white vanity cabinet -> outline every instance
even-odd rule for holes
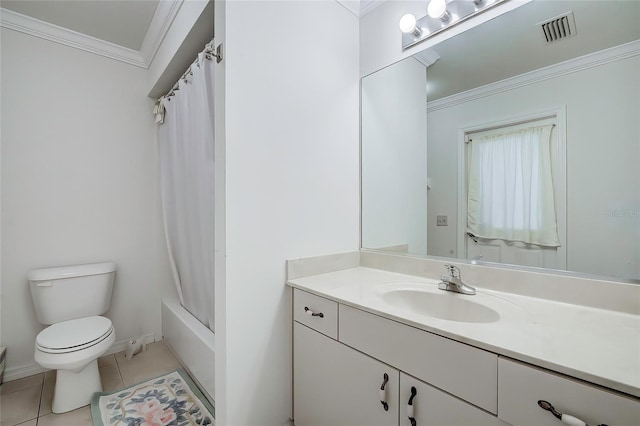
[[[495,408],[497,356],[474,348],[419,330],[295,289],[294,294],[293,356],[294,392],[294,417],[296,426],[344,426],[410,425],[408,406],[412,388],[417,389],[411,403],[414,410],[415,426],[439,425],[500,426],[505,424],[496,417],[475,406],[411,376],[399,370],[410,371],[422,379],[431,379],[489,406]],[[468,381],[462,376],[475,367],[474,379]],[[338,327],[337,340],[332,339],[334,323]],[[389,338],[395,334],[404,340],[399,343]],[[344,333],[347,343],[342,343],[340,333]],[[371,324],[366,321],[384,321],[380,324]],[[387,409],[381,404],[381,399],[387,403]]]
[[[590,425],[629,426],[640,425],[640,399],[533,366],[325,298],[294,288],[294,372],[294,418],[296,426],[366,426],[388,425],[409,426],[448,425],[463,426],[501,426],[514,425],[559,426],[563,423],[550,412],[538,407],[538,400],[547,400],[558,412],[575,417]],[[382,398],[388,405],[386,411],[381,402]]]

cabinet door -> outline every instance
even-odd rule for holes
[[[552,404],[559,413],[575,417],[590,425],[597,425],[601,424],[627,426],[640,425],[640,399],[624,395],[564,376],[519,362],[501,357],[499,361],[499,385],[498,389],[499,407],[498,415],[502,419],[516,425],[557,426],[564,424],[551,414],[538,406],[538,400],[545,400]]]
[[[412,426],[408,415],[412,413],[415,420],[414,426],[440,426],[444,425],[467,426],[505,426],[509,425],[494,416],[468,403],[401,372],[400,377],[400,426]],[[408,405],[411,399],[411,406]]]
[[[399,371],[390,367],[294,321],[294,418],[296,426],[359,426],[398,426],[398,399]],[[387,378],[384,393],[388,407],[386,411],[381,401],[381,387],[386,373]]]

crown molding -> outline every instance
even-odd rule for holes
[[[350,12],[357,17],[361,16],[360,15],[360,2],[357,0],[337,0],[335,1],[344,7]]]
[[[152,61],[181,7],[185,0],[174,0],[172,1],[160,1],[155,12],[140,49],[140,53],[144,59],[145,68],[148,68]]]
[[[606,49],[546,67],[472,89],[427,103],[427,113],[450,107],[474,100],[490,96],[550,79],[573,73],[609,63],[640,55],[640,41],[636,40],[622,45]]]
[[[0,26],[27,34],[50,41],[106,57],[140,67],[146,67],[144,60],[139,51],[127,48],[52,24],[24,15],[2,8],[0,11]]]
[[[440,59],[440,55],[432,49],[425,49],[413,55],[413,58],[420,62],[426,67],[428,67],[432,65]]]
[[[360,8],[360,12],[359,16],[364,16],[383,4],[386,0],[368,0],[363,2],[361,2],[365,4]]]
[[[340,4],[357,17],[361,17],[370,12],[385,2],[387,0],[335,0]]]
[[[160,1],[144,39],[140,51],[128,48],[40,20],[0,7],[0,26],[6,28],[64,45],[143,68],[148,68],[180,8],[185,0]]]

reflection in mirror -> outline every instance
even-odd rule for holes
[[[481,256],[483,261],[566,270],[635,281],[640,280],[640,2],[634,1],[533,1],[362,79],[362,248],[465,259]],[[542,28],[544,22],[569,26],[557,40]],[[530,130],[546,126],[548,132]]]

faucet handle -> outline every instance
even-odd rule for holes
[[[455,265],[445,264],[445,270],[446,268],[448,272],[451,277],[455,278],[459,278],[461,277],[460,273],[460,269],[456,266]]]

